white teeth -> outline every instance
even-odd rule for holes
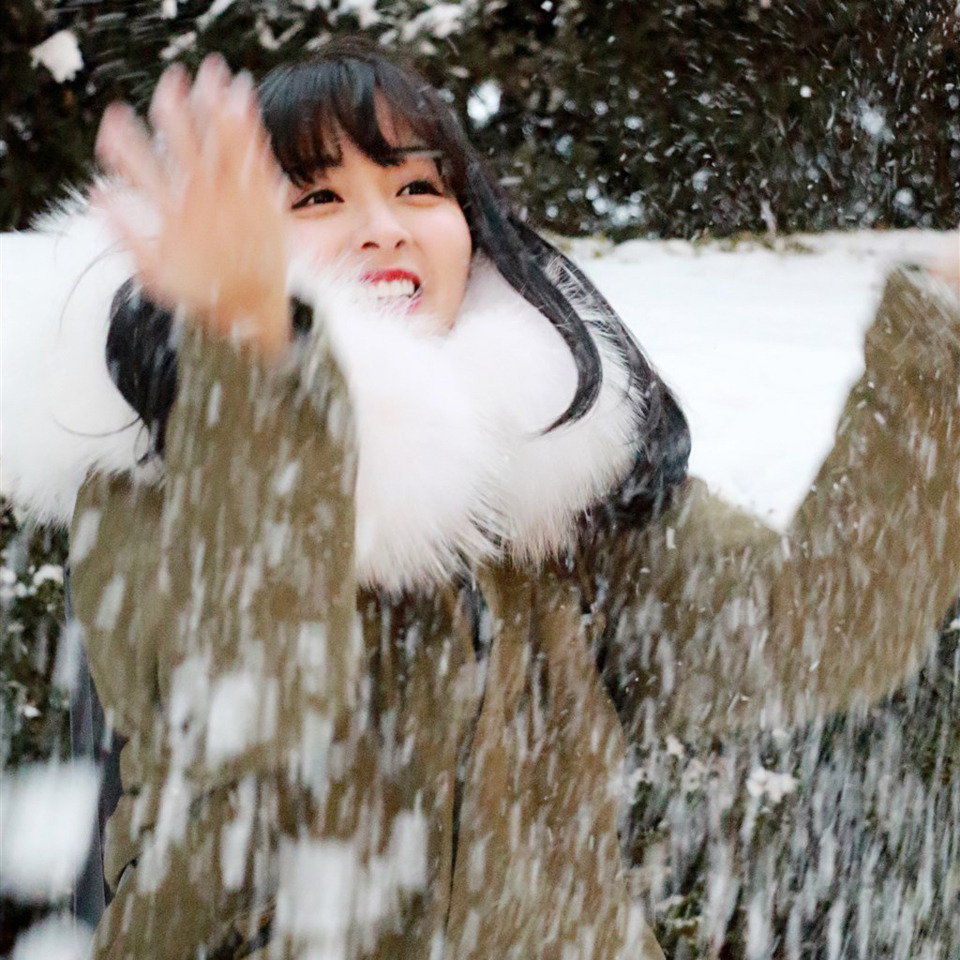
[[[362,287],[367,297],[378,300],[405,298],[412,298],[416,291],[416,285],[412,280],[405,279],[401,280],[365,282]]]

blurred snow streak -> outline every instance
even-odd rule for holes
[[[87,957],[91,941],[92,931],[83,924],[76,921],[67,914],[49,917],[32,927],[18,939],[10,960],[83,960]]]
[[[64,764],[35,764],[16,770],[5,770],[0,785],[0,891],[21,900],[33,901],[54,900],[70,892],[74,879],[86,856],[94,825],[99,789],[99,774],[93,763],[81,761]]]

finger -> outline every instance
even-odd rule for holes
[[[287,195],[287,185],[285,177],[276,159],[270,138],[264,126],[254,83],[249,73],[243,70],[235,79],[228,94],[228,109],[224,112],[232,126],[230,136],[236,137],[236,145],[243,159],[241,181],[250,183],[257,189],[266,190],[273,206],[277,209],[284,208]]]
[[[245,157],[247,168],[243,173],[267,199],[269,207],[277,211],[285,211],[289,203],[290,183],[275,155],[271,141],[261,121],[259,110],[255,107],[250,123]]]
[[[165,191],[163,170],[149,138],[145,127],[130,107],[124,104],[113,103],[106,109],[99,128],[95,147],[98,158],[109,171],[120,176],[158,202],[163,198]]]
[[[217,126],[225,154],[237,161],[232,166],[244,186],[271,182],[275,175],[275,162],[266,132],[262,124],[252,81],[248,74],[242,73],[235,78],[228,91],[224,108],[218,117]]]
[[[214,123],[224,103],[231,79],[231,75],[225,60],[219,54],[211,54],[205,58],[200,67],[191,94],[191,104],[198,129],[207,130]]]
[[[129,198],[109,189],[101,189],[91,192],[91,201],[106,218],[109,227],[121,243],[133,256],[137,273],[154,294],[162,297],[162,291],[158,289],[161,263],[156,242],[142,235],[140,228],[134,219]]]
[[[235,75],[226,92],[225,103],[225,115],[234,118],[250,128],[260,128],[260,117],[254,84],[251,76],[246,70]]]
[[[190,82],[186,72],[181,65],[175,65],[165,70],[159,81],[150,105],[150,118],[155,130],[161,135],[174,161],[183,169],[188,169],[195,163],[200,150],[200,138],[194,124],[189,104]]]
[[[252,84],[246,75],[240,74],[228,85],[211,121],[211,127],[216,133],[226,150],[235,150],[243,146],[256,136],[258,121],[252,91]]]
[[[277,209],[285,209],[287,205],[290,185],[286,175],[277,158],[270,135],[264,124],[255,88],[251,92],[249,113],[246,118],[249,128],[249,139],[254,145],[253,154],[256,173],[268,187]]]

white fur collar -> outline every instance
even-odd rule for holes
[[[442,336],[376,312],[347,286],[312,281],[309,285],[330,330],[335,353],[346,375],[355,408],[360,449],[357,486],[357,569],[360,582],[394,590],[447,578],[460,564],[480,562],[505,551],[522,560],[540,560],[568,542],[581,511],[605,495],[627,473],[636,455],[639,430],[637,398],[628,395],[628,374],[614,347],[595,330],[605,375],[599,401],[583,419],[543,436],[542,431],[568,406],[577,382],[571,354],[550,323],[509,286],[489,264],[477,260],[454,331]],[[113,292],[132,271],[125,254],[99,255],[113,245],[88,213],[58,222],[42,243],[36,235],[6,236],[7,276],[26,277],[5,299],[3,381],[4,491],[44,519],[68,522],[78,488],[88,470],[132,470],[143,445],[143,430],[123,428],[134,416],[113,387],[103,362],[108,310]]]
[[[476,260],[454,330],[444,335],[377,313],[344,289],[332,300],[330,284],[320,286],[318,305],[327,316],[335,352],[348,380],[358,425],[357,566],[361,581],[395,589],[449,576],[461,562],[475,563],[505,550],[519,560],[539,560],[563,547],[571,537],[578,517],[625,476],[636,456],[640,414],[635,398],[628,395],[629,375],[616,349],[594,329],[603,362],[603,382],[598,403],[580,420],[544,435],[543,431],[567,408],[577,385],[577,371],[570,352],[550,322],[516,292],[488,262]]]

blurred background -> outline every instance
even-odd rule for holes
[[[193,67],[211,50],[258,76],[278,63],[307,56],[333,36],[361,32],[408,53],[444,95],[533,224],[563,237],[705,240],[749,236],[763,242],[799,232],[917,227],[944,231],[960,222],[960,9],[955,0],[468,0],[450,3],[397,0],[5,0],[0,7],[0,230],[19,230],[91,175],[94,133],[105,105],[119,98],[143,109],[163,68],[175,59]],[[637,759],[634,808],[627,837],[640,877],[646,869],[662,879],[649,896],[659,935],[670,958],[943,958],[959,956],[960,873],[958,775],[958,692],[943,680],[956,665],[956,621],[936,664],[865,719],[837,721],[793,737],[757,738],[726,744],[647,744]],[[0,499],[0,772],[69,757],[69,684],[63,682],[63,536],[23,525]],[[8,889],[0,876],[0,956],[30,924],[70,908],[69,882],[32,900]],[[908,787],[893,796],[883,773],[911,764]],[[869,858],[879,878],[865,909],[858,886]],[[810,843],[834,831],[844,839],[809,856]],[[777,768],[798,773],[781,781],[756,775]],[[948,806],[930,792],[935,783],[948,784]],[[890,814],[893,801],[914,813]],[[909,726],[923,741],[903,740]],[[916,872],[932,871],[918,888]]]

